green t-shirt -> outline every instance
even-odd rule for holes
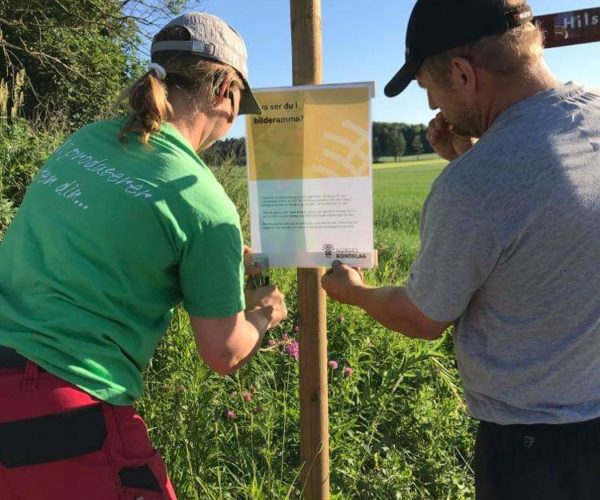
[[[180,301],[191,315],[205,317],[227,317],[244,310],[242,240],[237,210],[217,180],[181,134],[168,123],[144,146],[133,133],[122,144],[117,138],[122,120],[96,122],[77,131],[52,155],[34,179],[13,222],[0,245],[0,344],[13,348],[48,371],[115,405],[131,404],[143,391],[142,374],[171,319],[173,309]]]

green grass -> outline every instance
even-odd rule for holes
[[[337,360],[341,368],[330,371],[330,441],[332,498],[356,498],[449,499],[472,498],[473,488],[470,465],[474,424],[464,410],[449,334],[436,343],[406,339],[379,326],[359,310],[328,301],[329,358]],[[221,378],[211,373],[197,358],[187,318],[178,310],[169,333],[160,345],[146,375],[147,393],[138,406],[150,427],[151,436],[163,454],[181,499],[263,499],[296,498],[301,496],[299,446],[298,363],[286,354],[285,346],[296,339],[296,287],[294,270],[276,270],[271,275],[287,296],[290,319],[269,334],[264,346],[251,363],[233,375]],[[415,165],[386,165],[374,171],[376,244],[380,252],[380,268],[366,273],[366,279],[373,284],[403,283],[418,249],[418,213],[431,184],[443,165],[435,158]],[[217,171],[244,216],[245,212],[245,180],[242,168]],[[352,367],[352,376],[343,376],[343,367]],[[235,411],[236,419],[226,418],[229,410]]]
[[[417,165],[393,163],[386,164],[374,169],[374,208],[375,246],[378,250],[381,264],[377,272],[377,284],[390,283],[403,283],[409,271],[410,266],[418,251],[419,246],[418,229],[421,207],[433,181],[447,162],[436,159],[424,161]]]

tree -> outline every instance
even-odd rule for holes
[[[389,130],[389,139],[390,151],[394,157],[394,161],[397,161],[399,156],[400,157],[404,155],[406,145],[404,136],[399,124],[394,124]]]
[[[148,33],[161,16],[177,12],[189,2],[181,0],[12,0],[0,2],[0,111],[13,117],[18,114],[30,120],[52,121],[58,112],[68,118],[68,127],[74,128],[103,114],[109,110],[118,92],[140,70],[137,53],[141,37]]]
[[[228,138],[228,139],[216,141],[208,150],[202,152],[201,156],[206,163],[210,166],[236,165],[241,166],[246,166],[246,153],[245,140],[242,138]]]
[[[374,162],[378,162],[380,159],[382,155],[380,140],[379,136],[375,135],[375,131],[373,129],[373,137],[372,141],[373,157]]]
[[[420,160],[419,156],[423,153],[424,149],[424,147],[419,134],[415,134],[412,141],[412,146],[414,151],[417,156],[417,160]]]
[[[401,156],[433,151],[426,139],[426,134],[427,128],[423,125],[410,125],[403,123],[394,123],[374,122],[372,127],[373,145],[373,155],[374,161],[378,161],[383,157],[390,156],[396,159]],[[417,152],[414,148],[414,141],[415,137],[419,137],[421,142],[421,149]]]

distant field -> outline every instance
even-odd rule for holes
[[[374,165],[374,196],[376,204],[389,202],[411,205],[415,202],[423,201],[433,181],[439,174],[448,161],[441,159],[435,159],[426,161],[413,161],[404,163],[400,162],[379,164]]]
[[[374,211],[375,245],[379,253],[380,266],[378,279],[384,282],[402,282],[409,271],[409,267],[418,251],[419,245],[418,231],[421,208],[433,182],[447,162],[436,157],[430,160],[378,164],[374,166],[373,178],[374,186]]]

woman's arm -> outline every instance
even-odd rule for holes
[[[254,290],[252,297],[252,302],[248,302],[248,309],[233,316],[217,318],[206,318],[194,316],[190,316],[191,323],[200,357],[205,361],[210,368],[222,375],[230,374],[250,360],[262,343],[264,335],[267,330],[276,326],[288,316],[283,294],[273,285]]]

